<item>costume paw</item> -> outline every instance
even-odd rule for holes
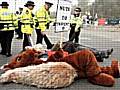
[[[113,60],[111,64],[111,67],[114,73],[114,77],[116,78],[119,78],[120,76],[120,66],[118,61],[117,60]]]

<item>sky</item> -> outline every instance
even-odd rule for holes
[[[18,10],[19,7],[24,7],[25,3],[29,0],[0,0],[0,4],[2,1],[7,1],[9,4],[9,8],[13,10],[14,11]],[[35,5],[34,11],[38,9],[38,7],[39,9],[41,5],[42,6],[44,4],[45,0],[32,0],[30,1],[34,1],[36,6]],[[57,1],[59,0],[50,0],[55,4],[51,7],[51,11],[55,11],[57,7]],[[77,5],[78,3],[78,1],[76,0],[70,0],[72,1],[72,5]]]

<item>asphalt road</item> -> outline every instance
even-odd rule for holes
[[[80,38],[80,43],[84,45],[88,45],[87,46],[96,48],[100,50],[112,48],[114,49],[114,51],[110,58],[105,60],[103,61],[105,62],[100,63],[100,65],[104,65],[104,66],[112,64],[111,63],[112,58],[114,58],[119,59],[120,62],[120,55],[119,56],[120,50],[120,32],[118,31],[109,31],[104,28],[105,29],[98,30],[94,30],[90,28],[84,28],[81,33]],[[78,80],[73,83],[69,86],[65,88],[57,89],[58,90],[98,90],[96,89],[101,90],[120,90],[119,83],[120,83],[120,79],[118,78],[117,77],[115,85],[112,87],[106,87],[102,86],[94,85],[90,83],[85,79]],[[39,89],[35,87],[31,86],[24,85],[11,83],[9,84],[0,84],[0,90],[48,90],[46,89]],[[14,37],[12,45],[12,50],[13,56],[22,50],[22,40],[16,40]],[[47,31],[48,35],[51,41],[54,43],[61,39],[60,36],[62,35],[59,33],[54,33],[54,31],[50,30],[52,31]],[[0,55],[0,66],[1,66],[6,63],[8,62],[11,57],[9,58],[8,58],[5,56]],[[65,41],[67,41],[68,37],[68,32],[64,32],[62,36],[63,36],[62,40]],[[36,36],[35,33],[32,36],[34,44],[36,40]],[[44,45],[46,48],[45,44],[44,42]]]

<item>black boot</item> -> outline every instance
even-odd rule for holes
[[[103,59],[109,58],[109,57],[112,53],[113,52],[113,48],[111,49],[109,49],[105,51],[100,51],[94,52],[94,56],[95,55],[98,62],[103,62],[105,60]]]
[[[12,56],[12,54],[6,54],[7,58],[8,57]]]
[[[109,49],[111,50],[107,50],[107,54],[108,56],[112,54],[113,50],[113,48]]]
[[[112,48],[110,49],[109,49],[105,51],[101,51],[101,57],[104,58],[109,58],[109,57],[112,53],[113,52],[113,48]]]
[[[45,42],[47,46],[47,49],[51,49],[52,48],[54,44],[52,44],[46,35],[45,33],[44,38]]]
[[[12,54],[10,53],[6,53],[7,58],[8,57],[12,56]]]
[[[2,55],[6,55],[6,53],[1,51],[0,54]]]
[[[47,45],[47,49],[51,49],[54,45],[55,44],[50,44],[52,45]]]

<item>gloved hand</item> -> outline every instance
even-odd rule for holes
[[[0,23],[0,29],[4,29],[4,24]]]
[[[49,21],[49,23],[52,23],[52,21]]]
[[[31,13],[32,17],[36,16],[32,13],[32,15]]]
[[[18,25],[21,26],[22,24],[22,22],[20,21],[18,21]]]
[[[53,26],[56,26],[56,22],[55,23],[54,21]]]
[[[30,24],[30,27],[33,28],[33,25],[35,24]]]
[[[35,27],[38,27],[39,26],[39,22],[36,22]]]

